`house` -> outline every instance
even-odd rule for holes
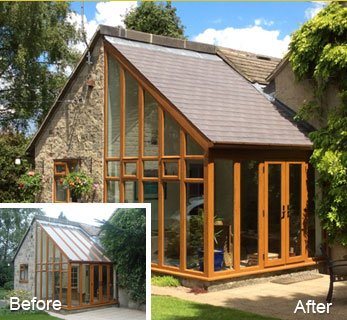
[[[43,174],[43,192],[40,200],[44,202],[68,202],[72,200],[68,190],[61,187],[60,179],[70,171],[84,170],[100,185],[93,195],[94,202],[149,202],[152,207],[152,270],[193,279],[212,281],[254,274],[312,266],[320,240],[313,209],[314,177],[308,162],[313,146],[307,135],[310,127],[293,121],[294,111],[270,95],[273,89],[267,78],[280,60],[194,42],[104,26],[100,26],[81,60],[30,144],[28,151],[35,160],[36,170]]]
[[[14,259],[14,290],[27,290],[40,300],[60,300],[63,309],[69,310],[104,305],[117,304],[116,296],[115,276],[113,270],[113,264],[104,254],[102,249],[97,241],[100,229],[97,227],[61,219],[56,219],[43,216],[36,216],[32,221],[16,252]]]

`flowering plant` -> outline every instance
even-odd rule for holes
[[[88,193],[92,190],[93,185],[93,181],[85,172],[79,171],[75,171],[77,172],[72,172],[68,174],[63,178],[62,177],[62,182],[63,186],[71,191],[72,196],[79,197]]]
[[[18,180],[18,188],[22,191],[23,195],[23,198],[25,202],[35,202],[37,196],[40,192],[42,187],[42,177],[40,173],[35,173],[34,171],[30,171],[20,176]]]

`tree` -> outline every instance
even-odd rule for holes
[[[307,22],[297,31],[293,34],[290,46],[290,61],[294,72],[298,80],[307,79],[312,79],[314,86],[314,92],[317,102],[325,94],[330,86],[338,88],[341,103],[336,109],[329,108],[326,125],[309,135],[314,144],[314,150],[311,161],[319,173],[319,185],[322,191],[322,198],[319,204],[318,213],[330,241],[336,241],[347,246],[347,6],[334,1],[321,11],[311,20]],[[315,113],[309,111],[321,112],[323,108],[328,108],[315,102],[308,112],[305,105],[301,111],[301,115],[311,116]]]
[[[63,212],[60,212],[59,217],[58,215],[58,219],[64,220],[68,220],[66,216]]]
[[[126,27],[126,28],[130,29],[154,34],[159,35],[167,36],[184,39],[184,27],[181,22],[180,18],[176,14],[176,8],[172,6],[169,0],[166,4],[162,3],[150,2],[143,2],[138,6],[132,9],[128,12],[126,14],[123,21]]]
[[[0,133],[0,181],[0,202],[20,202],[24,200],[23,195],[18,185],[18,179],[21,175],[26,173],[30,164],[24,159],[25,151],[28,141],[22,133],[6,132]],[[15,159],[20,157],[22,161],[21,165],[15,165]]]
[[[65,81],[67,77],[66,72],[67,68],[74,66],[79,54],[71,46],[81,38],[74,25],[68,22],[67,18],[70,11],[68,2],[12,2],[0,2],[0,125],[9,127],[24,131],[34,124],[40,124]]]
[[[101,241],[109,258],[114,262],[118,276],[119,286],[127,290],[131,299],[139,303],[144,303],[146,298],[146,211],[142,207],[141,209],[120,209],[116,210],[110,220],[103,222],[101,237]]]

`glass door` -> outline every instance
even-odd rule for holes
[[[301,162],[265,162],[264,176],[265,185],[264,194],[264,209],[263,213],[265,225],[264,263],[266,267],[280,265],[288,263],[303,261],[305,257],[305,247],[304,216],[307,198],[306,185],[306,164]]]

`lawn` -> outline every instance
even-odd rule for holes
[[[30,312],[26,313],[18,312],[11,312],[8,310],[1,310],[0,308],[0,319],[3,320],[50,320],[59,319],[42,312]]]
[[[224,320],[236,319],[239,320],[273,320],[277,318],[266,317],[238,310],[227,308],[214,306],[187,301],[171,297],[163,296],[152,296],[152,320],[181,320],[185,319]]]

